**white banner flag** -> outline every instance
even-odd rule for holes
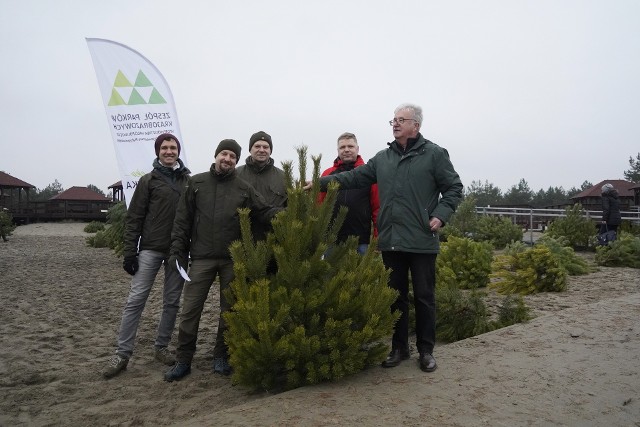
[[[171,133],[179,139],[181,144],[180,158],[186,164],[185,146],[182,139],[173,98],[168,84],[158,69],[141,54],[122,44],[109,40],[93,38],[86,38],[96,73],[106,112],[108,122],[111,132],[121,177],[126,203],[128,205],[140,177],[152,170],[152,163],[155,156],[154,142],[157,136],[163,133]]]

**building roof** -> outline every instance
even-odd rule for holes
[[[31,188],[36,188],[36,187],[26,182],[12,176],[4,172],[0,171],[0,187],[24,188],[26,189]]]
[[[109,186],[108,189],[117,188],[121,188],[123,187],[122,182],[121,180]]]
[[[74,186],[50,198],[49,200],[61,200],[84,201],[111,201],[111,199],[86,187],[82,187]]]
[[[612,184],[614,188],[618,193],[619,197],[627,197],[634,198],[634,191],[631,189],[638,185],[636,183],[624,180],[604,180],[590,188],[583,191],[570,198],[573,199],[580,199],[588,197],[601,197],[602,193],[601,188],[604,184],[608,183]]]

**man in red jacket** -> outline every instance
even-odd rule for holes
[[[345,220],[338,234],[337,242],[344,242],[350,236],[358,236],[358,252],[364,255],[370,242],[371,229],[373,225],[374,236],[377,236],[376,220],[379,208],[379,201],[377,183],[366,188],[339,190],[334,212],[334,217],[341,206],[345,206],[349,209]],[[338,156],[334,161],[334,166],[323,171],[322,176],[332,175],[338,173],[351,170],[365,164],[359,153],[359,148],[356,136],[352,133],[346,132],[339,136],[337,143]],[[318,195],[321,203],[324,199],[327,193],[323,192]]]

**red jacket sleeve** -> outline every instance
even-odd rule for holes
[[[373,184],[370,189],[370,200],[372,215],[373,229],[374,237],[378,237],[377,223],[377,219],[378,213],[380,206],[378,191],[378,184]]]
[[[320,204],[323,202],[326,196],[326,192],[319,192],[317,198],[317,203]],[[321,178],[322,177],[329,175],[332,172],[334,168],[328,168],[321,174]]]

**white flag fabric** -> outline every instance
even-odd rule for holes
[[[178,119],[172,94],[166,81],[158,69],[141,54],[125,45],[109,40],[94,38],[86,38],[96,73],[114,145],[124,192],[125,202],[128,205],[140,177],[152,170],[152,163],[155,156],[154,142],[157,136],[163,133],[171,133],[180,140],[181,149],[180,158],[186,164],[185,146],[181,137]]]

